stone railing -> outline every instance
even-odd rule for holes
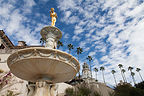
[[[0,49],[0,54],[10,54],[15,52],[20,49]]]

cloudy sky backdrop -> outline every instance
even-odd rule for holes
[[[81,66],[85,62],[87,62],[86,58],[89,54],[93,59],[92,63],[94,67],[100,68],[101,66],[105,66],[105,74],[106,82],[114,86],[114,81],[110,70],[116,70],[116,77],[117,81],[122,80],[118,66],[118,64],[122,63],[126,71],[126,75],[128,82],[132,82],[131,76],[127,69],[130,66],[134,67],[135,76],[136,82],[140,82],[141,80],[138,74],[135,70],[137,67],[142,69],[141,73],[144,79],[144,18],[144,0],[0,0],[0,30],[4,30],[6,34],[15,45],[17,45],[17,41],[25,41],[29,45],[41,45],[39,42],[41,37],[40,34],[40,30],[45,26],[50,25],[51,21],[49,12],[51,7],[54,7],[58,17],[56,25],[62,32],[63,36],[61,40],[65,46],[59,50],[68,51],[67,45],[71,43],[74,45],[74,49],[71,54],[76,56],[76,47],[82,47],[84,52],[80,56],[80,60]],[[98,80],[102,82],[102,74],[99,70],[98,75]],[[94,71],[92,76],[95,77]]]

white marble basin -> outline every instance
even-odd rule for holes
[[[11,72],[16,76],[20,78],[25,80],[34,82],[39,81],[46,81],[50,83],[54,83],[63,82],[67,81],[73,78],[79,70],[80,68],[79,62],[71,55],[67,53],[63,52],[59,50],[54,49],[50,49],[41,47],[36,47],[32,48],[26,48],[18,51],[9,56],[9,57],[7,60],[8,67],[9,67]]]

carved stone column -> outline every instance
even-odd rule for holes
[[[54,93],[56,90],[56,84],[51,84],[50,88],[51,94],[50,92],[51,96],[55,96]]]
[[[40,82],[38,82],[36,83],[36,87],[35,91],[32,90],[29,92],[32,94],[27,96],[54,96],[55,86],[55,84],[51,84],[47,83],[44,81]]]
[[[35,94],[36,89],[36,85],[34,84],[28,84],[27,87],[28,91],[27,96],[34,96]]]
[[[52,49],[56,49],[57,45],[57,41],[62,37],[62,33],[61,32],[58,28],[51,26],[46,26],[48,27],[44,27],[41,31],[40,33],[42,37],[46,42],[45,47],[48,48]]]

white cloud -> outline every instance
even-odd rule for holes
[[[83,32],[84,32],[83,28],[80,26],[76,25],[75,28],[75,32],[74,30],[75,35],[78,35],[82,33]]]
[[[22,9],[25,14],[33,12],[32,11],[33,6],[37,5],[36,4],[34,0],[24,0],[24,7],[23,5]]]
[[[127,13],[125,13],[129,16],[139,17],[140,16],[144,16],[144,3],[141,4],[137,6],[131,11],[130,11]]]
[[[11,15],[8,14],[12,11],[12,9],[15,7],[10,4],[2,4],[4,5],[0,6],[0,11],[1,9],[0,15],[6,18],[7,18]]]
[[[45,3],[49,1],[50,0],[40,0],[40,2],[44,2]]]
[[[19,10],[15,10],[10,17],[10,20],[7,27],[7,31],[9,35],[11,35],[20,30],[22,30],[18,27],[21,27],[18,25],[20,25],[22,21],[20,20],[23,20],[23,17],[20,13],[19,15]]]
[[[79,41],[80,39],[80,37],[76,35],[75,34],[72,38],[72,41]]]
[[[24,0],[25,4],[24,6],[28,7],[32,7],[36,4],[34,0]]]
[[[85,48],[86,44],[86,42],[85,41],[81,41],[79,46],[82,48]]]
[[[60,20],[63,22],[67,21],[66,22],[66,24],[73,24],[79,22],[79,20],[78,16],[71,16],[69,17],[65,17]],[[67,16],[66,14],[65,16]]]
[[[90,49],[91,48],[87,47],[83,49],[84,52],[88,52]]]
[[[65,33],[67,34],[64,34],[63,38],[65,39],[69,39],[69,34]]]
[[[94,51],[90,52],[88,52],[90,53],[87,55],[92,56],[96,55],[96,52]]]
[[[91,55],[96,56],[96,52],[103,52],[101,53],[106,55],[101,58],[101,61],[105,61],[102,65],[106,67],[105,74],[111,73],[111,69],[115,69],[117,71],[116,75],[120,75],[120,73],[119,69],[117,65],[121,62],[123,64],[126,71],[128,66],[133,66],[134,68],[139,67],[142,69],[144,69],[143,55],[144,53],[144,42],[143,38],[144,38],[143,32],[144,28],[143,29],[144,21],[144,10],[143,12],[144,7],[144,3],[139,4],[137,0],[132,0],[128,1],[122,0],[117,1],[115,0],[101,0],[97,2],[90,1],[88,2],[86,1],[80,6],[74,2],[70,1],[73,2],[69,5],[63,7],[61,3],[59,4],[59,8],[62,10],[70,10],[71,14],[67,16],[72,16],[75,14],[72,14],[78,11],[77,16],[82,16],[85,18],[80,18],[80,20],[75,27],[74,36],[72,37],[78,37],[80,41],[81,39],[77,36],[84,36],[82,37],[80,38],[86,38],[84,39],[85,40],[80,42],[80,47],[81,47],[89,51],[91,51],[90,49],[94,47],[95,47],[95,51],[94,52],[90,52],[89,55]],[[99,8],[103,11],[108,10],[108,14],[100,15],[98,9]],[[107,82],[114,84],[111,80],[111,76],[107,75],[106,76]],[[126,72],[128,80],[131,82],[130,72]],[[136,74],[136,78],[139,82],[140,80]],[[117,80],[118,81],[122,79],[121,77],[118,77]],[[104,29],[100,30],[96,29],[101,28],[104,27]],[[132,21],[127,21],[130,17]],[[96,18],[97,20],[99,17],[99,21],[96,22]],[[144,75],[144,70],[141,71]],[[114,24],[108,24],[112,22]],[[89,45],[94,45],[89,47],[88,48]],[[101,77],[101,74],[98,75]],[[111,65],[110,66],[106,66],[107,65]],[[63,21],[66,22],[68,21]]]
[[[69,8],[74,8],[76,5],[74,1],[75,0],[58,0],[59,5],[58,8],[60,8],[60,9],[65,11],[66,10],[71,9]]]
[[[65,14],[65,18],[69,18],[71,14],[71,11],[66,11]]]
[[[23,24],[27,23],[24,21],[31,21],[30,19],[25,16],[26,15],[33,11],[32,10],[33,6],[35,6],[36,3],[32,0],[26,0],[24,1],[24,5],[20,8],[16,8],[15,4],[19,2],[15,0],[16,1],[10,1],[5,3],[1,3],[0,5],[1,5],[0,9],[2,13],[0,14],[0,18],[2,18],[1,21],[0,25],[2,29],[3,30],[7,30],[5,31],[8,36],[8,37],[12,37],[9,39],[17,40],[17,41],[19,40],[26,41],[27,44],[32,44],[30,45],[37,44],[35,45],[39,44],[39,40],[37,36],[36,37],[36,33],[32,32],[32,28],[31,30],[30,28],[32,25],[28,27],[27,27]],[[36,28],[35,30],[37,30]]]

